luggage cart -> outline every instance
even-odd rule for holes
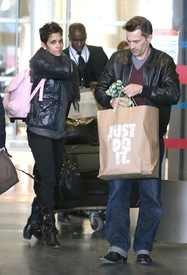
[[[106,208],[108,197],[108,186],[107,182],[97,178],[99,167],[99,149],[98,145],[94,146],[89,144],[74,144],[72,145],[67,145],[65,146],[68,159],[76,165],[80,172],[81,178],[81,192],[80,197],[72,199],[69,198],[64,200],[60,198],[57,200],[55,208],[56,208],[56,212],[62,211],[64,213],[80,212],[85,213],[88,217],[90,221],[91,228],[95,231],[101,231],[104,226]]]
[[[104,228],[106,209],[108,198],[108,182],[97,178],[99,170],[99,144],[97,122],[97,110],[101,108],[101,106],[97,104],[93,95],[93,91],[89,89],[81,89],[80,113],[76,113],[71,107],[66,124],[66,130],[67,134],[66,139],[66,153],[68,154],[68,158],[75,163],[81,174],[81,182],[82,188],[80,197],[75,199],[62,199],[58,198],[55,204],[55,211],[58,212],[69,213],[81,211],[87,213],[93,231],[100,231]],[[138,207],[139,203],[139,193],[138,186],[134,180],[131,195],[131,207]]]
[[[108,182],[97,178],[98,173],[99,169],[99,146],[87,144],[76,144],[72,145],[66,145],[66,151],[70,160],[77,165],[81,175],[81,193],[80,197],[72,199],[57,199],[55,206],[55,212],[61,212],[68,213],[77,212],[81,211],[87,213],[90,223],[91,227],[95,232],[103,230],[105,221],[106,207],[108,199]],[[138,207],[139,203],[139,198],[138,185],[134,179],[133,187],[131,194],[131,207]]]

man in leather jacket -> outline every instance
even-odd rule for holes
[[[180,97],[180,89],[178,75],[176,72],[176,67],[173,60],[169,55],[154,48],[150,44],[152,37],[152,24],[145,18],[140,16],[136,16],[127,22],[123,28],[126,32],[126,38],[129,44],[129,49],[118,51],[113,54],[108,62],[97,86],[95,90],[95,97],[97,101],[104,109],[124,107],[125,105],[120,98],[112,98],[105,93],[112,83],[121,80],[125,86],[123,92],[134,101],[136,105],[148,105],[157,107],[159,110],[159,130],[160,152],[160,178],[142,179],[137,180],[139,185],[140,197],[139,215],[135,232],[133,247],[138,263],[143,264],[150,264],[152,261],[150,254],[153,248],[153,244],[163,210],[160,196],[161,186],[161,164],[164,152],[164,144],[163,137],[166,132],[170,117],[171,105],[177,103]],[[109,181],[109,196],[106,214],[106,237],[109,243],[109,247],[108,254],[100,258],[102,263],[115,263],[127,261],[128,253],[131,244],[130,233],[130,226],[129,207],[130,191],[132,184],[132,180],[116,180]]]

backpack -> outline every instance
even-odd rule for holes
[[[31,90],[32,86],[31,80],[30,73],[31,72],[29,68],[24,70],[19,73],[12,79],[10,83],[5,89],[5,93],[3,101],[3,104],[6,111],[7,109],[7,114],[10,119],[11,122],[15,122],[15,119],[21,119],[24,121],[28,114],[30,110],[30,102],[37,92],[40,90],[39,95],[39,101],[43,101],[43,94],[44,84],[46,80],[47,79],[41,79],[41,80],[31,94]]]

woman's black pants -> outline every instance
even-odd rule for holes
[[[37,168],[39,176],[39,183],[34,188],[36,194],[37,200],[40,204],[42,208],[49,208],[53,207],[58,185],[60,177],[60,171],[62,166],[64,150],[64,139],[53,139],[35,134],[28,130],[27,132],[28,140],[29,145],[35,161],[35,165]]]

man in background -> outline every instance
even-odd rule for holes
[[[117,50],[129,49],[129,45],[127,41],[125,40],[124,40],[120,42],[117,47]]]
[[[90,88],[97,83],[102,72],[108,60],[108,58],[102,47],[89,45],[86,44],[87,35],[86,30],[84,25],[80,23],[74,23],[70,25],[69,30],[69,34],[70,46],[66,48],[63,52],[69,56],[77,65],[79,70],[80,82],[80,87]]]

